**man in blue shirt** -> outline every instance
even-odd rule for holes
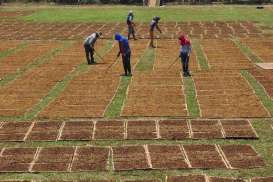
[[[128,15],[127,18],[128,32],[128,40],[129,40],[131,35],[133,35],[134,40],[136,40],[135,33],[135,24],[133,20],[134,18],[133,12],[134,11],[130,10]]]
[[[152,20],[150,24],[150,47],[155,48],[153,41],[154,39],[154,31],[155,27],[161,34],[162,32],[158,25],[160,18],[161,17],[155,16]]]
[[[116,39],[119,43],[119,51],[117,57],[119,57],[121,53],[122,57],[123,64],[124,70],[124,76],[132,76],[131,70],[131,66],[130,62],[131,52],[128,39],[122,36],[121,34],[117,33],[115,35],[115,41]]]

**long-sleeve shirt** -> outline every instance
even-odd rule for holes
[[[85,39],[84,44],[84,45],[88,45],[89,46],[94,47],[94,45],[97,39],[96,33],[93,33]]]
[[[130,25],[128,26],[132,25],[134,17],[132,14],[129,14],[127,17],[127,25]]]
[[[120,52],[124,57],[125,55],[125,54],[129,53],[131,51],[130,48],[129,44],[128,39],[125,38],[125,37],[121,37],[123,38],[119,41],[119,46]]]
[[[150,24],[150,30],[153,31],[154,31],[155,27],[159,26],[157,25],[158,23],[158,21],[152,20]]]

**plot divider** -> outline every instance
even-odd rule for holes
[[[76,157],[77,157],[78,153],[77,155],[78,147],[77,145],[74,150],[73,156],[71,161],[68,167],[68,172],[71,172],[72,171],[72,167]]]
[[[93,129],[92,136],[92,140],[95,140],[95,135],[96,129],[96,125],[98,121],[93,121],[94,126]]]
[[[192,169],[192,166],[187,155],[186,151],[183,146],[184,145],[179,145],[180,150],[185,159],[185,161],[190,169],[191,167]]]
[[[220,119],[219,121],[218,119],[218,123],[221,129],[221,131],[223,138],[226,138],[226,134],[222,124]]]
[[[189,130],[189,138],[192,139],[193,137],[193,131],[191,125],[191,120],[187,120],[186,118],[186,122]]]
[[[124,139],[127,140],[128,136],[128,120],[125,120],[124,123]]]
[[[4,156],[3,155],[3,153],[6,148],[4,147],[3,147],[0,152],[0,157]]]
[[[233,169],[233,168],[229,162],[223,151],[224,150],[222,150],[220,145],[216,144],[215,146],[217,151],[222,159],[222,160],[228,169]]]
[[[28,130],[23,139],[23,141],[26,141],[27,138],[31,132],[35,124],[35,122],[32,122]]]
[[[30,164],[29,169],[29,170],[27,171],[32,172],[33,167],[38,159],[39,157],[39,155],[42,149],[42,147],[37,147],[33,160]]]
[[[151,170],[153,168],[151,160],[151,157],[149,151],[147,143],[146,145],[143,145],[145,152],[148,165]]]
[[[58,135],[56,139],[56,141],[62,140],[61,139],[62,133],[65,126],[66,122],[64,121],[59,129]]]

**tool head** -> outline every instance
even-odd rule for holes
[[[99,37],[103,36],[102,35],[102,32],[96,32],[96,36]]]

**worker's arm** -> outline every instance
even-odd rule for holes
[[[192,47],[193,46],[189,45],[189,50],[188,55],[189,57],[192,51]]]
[[[124,52],[123,45],[120,41],[119,44],[119,49],[120,49],[117,56],[118,57],[119,57],[121,53],[123,56]]]
[[[161,33],[162,33],[161,29],[159,27],[157,23],[156,25],[156,29]]]

